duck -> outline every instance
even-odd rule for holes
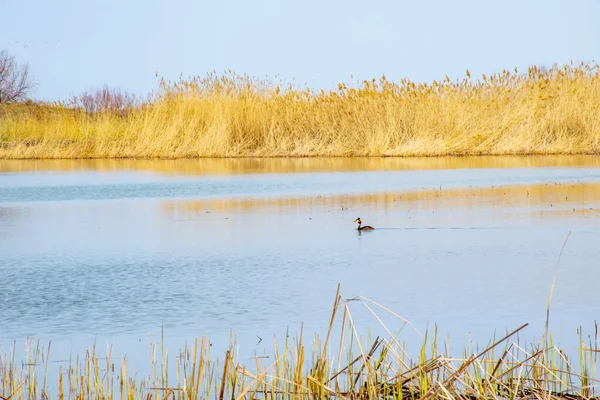
[[[359,231],[368,230],[374,230],[375,228],[371,226],[365,225],[367,226],[361,226],[362,222],[359,216],[355,221],[352,222],[357,222],[358,224],[357,230]]]

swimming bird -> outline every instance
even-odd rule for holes
[[[352,222],[357,222],[358,224],[357,230],[359,231],[366,230],[373,230],[376,229],[371,226],[365,225],[367,226],[361,226],[362,222],[360,218],[359,216],[355,221]]]

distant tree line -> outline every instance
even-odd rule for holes
[[[100,88],[83,91],[81,95],[72,98],[69,105],[73,107],[82,109],[89,113],[110,112],[125,115],[127,111],[139,106],[139,100],[134,96],[117,88],[110,88],[106,85]]]
[[[88,113],[94,113],[109,112],[124,115],[130,110],[141,105],[141,100],[130,94],[117,88],[109,88],[106,84],[100,88],[84,90],[79,96],[74,96],[69,100],[59,103],[69,107],[81,109]],[[5,104],[22,102],[26,101],[37,83],[32,78],[28,64],[18,64],[14,56],[5,50],[0,50],[0,104]]]

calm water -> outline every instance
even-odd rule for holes
[[[22,346],[28,336],[53,343],[53,357],[59,359],[93,344],[115,343],[116,352],[145,357],[150,336],[157,340],[164,325],[166,342],[173,352],[200,335],[209,336],[217,352],[224,349],[231,331],[238,336],[242,356],[265,352],[273,335],[298,332],[302,323],[307,334],[324,333],[338,282],[345,297],[361,295],[377,301],[406,318],[422,331],[437,324],[441,335],[449,335],[458,353],[467,345],[469,337],[485,345],[494,333],[531,323],[521,337],[533,340],[542,333],[547,301],[558,255],[569,230],[571,234],[560,263],[552,302],[551,325],[557,339],[569,346],[577,346],[577,326],[592,334],[600,300],[598,287],[600,251],[600,162],[594,157],[500,157],[468,159],[399,159],[139,161],[1,161],[0,170],[0,347]],[[355,303],[355,322],[364,334],[382,329],[360,303]],[[353,220],[357,217],[378,229],[358,235]],[[401,322],[382,313],[382,318],[395,329]],[[258,337],[268,339],[257,345]]]

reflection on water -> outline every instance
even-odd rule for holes
[[[600,181],[600,169],[587,167],[575,168],[560,168],[466,169],[432,170],[303,173],[201,176],[185,175],[169,176],[158,173],[125,172],[119,173],[105,173],[97,171],[58,173],[0,173],[0,203],[58,202],[76,200],[100,200],[178,198],[195,198],[270,197],[274,198],[346,194],[352,195],[365,193],[411,191],[418,189],[445,189],[467,187],[485,187],[513,185],[528,185],[544,183],[592,183]]]
[[[0,160],[0,172],[55,171],[63,171],[67,172],[92,170],[97,171],[122,171],[159,172],[167,174],[199,175],[210,174],[226,175],[231,174],[319,172],[340,172],[414,170],[460,169],[485,168],[523,168],[546,167],[600,167],[600,157],[588,155],[562,155],[542,156],[485,156],[453,157],[424,157],[404,158],[400,157],[306,158],[251,158],[154,160],[110,159],[76,160]]]
[[[209,335],[217,352],[233,332],[253,351],[261,352],[255,338],[285,337],[287,327],[295,333],[303,322],[306,333],[326,331],[332,298],[339,281],[346,296],[363,295],[391,308],[423,330],[438,322],[440,333],[448,332],[460,352],[470,334],[482,344],[494,334],[530,322],[533,337],[543,330],[548,295],[557,258],[568,231],[572,233],[559,266],[553,299],[551,324],[557,341],[575,339],[577,326],[589,327],[597,317],[599,240],[600,183],[594,159],[570,157],[544,159],[563,168],[532,170],[468,170],[459,158],[452,171],[312,174],[203,178],[192,178],[193,184],[177,188],[175,177],[149,178],[151,185],[135,185],[140,176],[123,173],[131,182],[122,182],[122,173],[93,175],[94,185],[84,182],[90,175],[75,173],[47,178],[44,174],[17,173],[4,175],[0,190],[0,348],[31,335],[64,346],[53,354],[62,356],[76,346],[112,340],[131,355],[135,346],[146,346],[148,333],[158,337],[164,325],[166,337],[177,347],[197,336]],[[80,168],[146,168],[158,171],[231,173],[249,160],[219,160],[168,162],[103,161],[81,161]],[[357,167],[341,159],[316,161],[290,160],[262,160],[255,165],[255,171],[281,171],[296,163],[296,169],[376,169],[422,162],[406,160],[361,160]],[[378,334],[371,318],[357,312],[355,322],[362,333]],[[2,161],[2,167],[33,171],[45,164],[11,163]],[[358,217],[377,230],[358,235],[353,220]],[[498,162],[523,166],[538,159],[492,158]],[[68,169],[73,160],[53,167]],[[587,166],[579,169],[564,168],[565,164]],[[429,159],[433,166],[444,159]],[[204,162],[213,166],[197,169]],[[376,187],[377,193],[364,189]]]
[[[365,207],[376,211],[425,209],[433,211],[441,209],[474,208],[527,208],[527,212],[533,216],[546,217],[592,217],[600,213],[600,183],[587,183],[585,184],[551,184],[517,185],[493,187],[478,187],[447,189],[435,189],[386,193],[346,195],[264,198],[236,198],[189,200],[171,200],[161,203],[165,212],[183,217],[187,215],[200,215],[204,213],[217,212],[225,215],[238,211],[260,211],[310,209],[317,207],[323,207],[330,211],[336,209],[340,211],[358,210]]]

